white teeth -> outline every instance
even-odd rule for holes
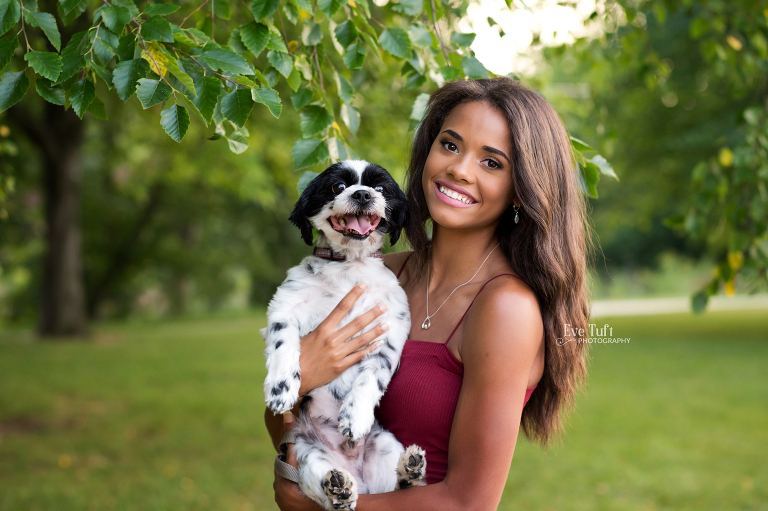
[[[439,186],[440,192],[450,197],[460,201],[466,204],[472,204],[473,202],[469,198],[443,186]]]

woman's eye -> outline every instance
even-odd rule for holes
[[[332,186],[332,189],[333,193],[337,195],[341,193],[346,187],[347,186],[343,183],[337,183]]]
[[[458,149],[456,145],[452,142],[447,140],[445,140],[441,142],[444,147],[448,150],[452,152],[454,152]]]
[[[501,164],[499,164],[496,160],[490,159],[486,160],[487,163],[490,168],[497,169],[502,168]]]
[[[383,186],[377,186],[373,189],[378,192],[383,194],[384,193],[384,189]]]

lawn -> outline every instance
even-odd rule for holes
[[[27,330],[0,330],[0,510],[275,510],[271,491],[273,450],[263,425],[263,343],[257,331],[265,323],[262,314],[247,316],[100,325],[89,342],[40,343]],[[563,440],[546,451],[520,438],[500,510],[768,510],[768,348],[768,315],[765,310],[594,320],[600,326],[609,322],[615,336],[632,338],[628,344],[592,344],[591,377],[568,421]]]

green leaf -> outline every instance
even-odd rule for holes
[[[95,100],[95,88],[93,83],[89,79],[84,79],[77,82],[73,85],[69,99],[74,111],[81,119],[89,105]]]
[[[188,129],[190,121],[189,115],[187,111],[183,106],[178,105],[174,105],[169,108],[161,112],[161,125],[166,133],[174,140],[177,142],[181,142]]]
[[[119,62],[113,70],[113,83],[117,91],[118,97],[126,102],[134,93],[138,80],[147,76],[150,70],[149,65],[146,60],[142,58]]]
[[[252,89],[252,98],[255,102],[263,104],[267,106],[270,112],[275,118],[279,118],[282,110],[282,104],[277,91],[269,88],[262,88],[260,89]]]
[[[600,155],[596,155],[589,160],[597,165],[601,173],[608,176],[612,177],[618,181],[618,178],[611,166],[603,156]]]
[[[0,77],[0,112],[5,111],[22,99],[29,86],[29,81],[24,71],[14,73],[9,71]]]
[[[320,9],[323,12],[330,18],[343,6],[347,4],[347,0],[317,0],[317,5]]]
[[[249,134],[246,128],[242,127],[235,130],[229,135],[226,138],[230,149],[233,153],[237,154],[241,154],[248,149],[248,142],[247,138]]]
[[[113,88],[112,87],[112,73],[107,69],[96,64],[95,61],[92,61],[90,66],[106,84],[109,89]]]
[[[410,57],[411,51],[411,42],[406,31],[398,28],[392,29],[385,29],[380,36],[380,43],[382,48],[394,56],[406,59]]]
[[[358,110],[354,106],[346,104],[342,104],[341,109],[341,115],[342,119],[347,126],[353,134],[357,134],[356,133],[359,127],[360,121],[360,116]]]
[[[590,161],[587,161],[585,165],[581,167],[587,190],[588,197],[598,198],[597,183],[599,179],[600,173],[599,167]]]
[[[305,171],[300,177],[297,186],[297,188],[299,195],[304,191],[311,181],[315,179],[316,177],[320,175],[319,173],[310,171]]]
[[[393,5],[393,10],[403,13],[410,16],[416,16],[420,15],[423,9],[423,0],[400,0],[397,4]]]
[[[318,105],[307,105],[300,114],[300,123],[303,136],[308,137],[322,132],[333,123],[334,119],[327,109]]]
[[[356,26],[352,20],[348,20],[336,26],[334,32],[336,39],[342,47],[346,48],[357,39],[358,33]]]
[[[106,109],[104,104],[97,96],[93,101],[86,110],[97,118],[101,120],[108,120],[107,115]]]
[[[177,79],[195,96],[197,95],[193,79],[185,72],[181,70],[176,60],[172,55],[168,54],[169,59],[164,64],[170,73]]]
[[[275,12],[279,5],[279,0],[253,0],[251,5],[251,9],[256,20],[256,21],[260,21],[267,17]]]
[[[364,62],[367,52],[358,39],[356,42],[348,46],[345,51],[343,56],[343,60],[346,66],[350,69],[360,69]]]
[[[294,166],[297,170],[303,168],[322,162],[329,158],[329,152],[326,144],[320,139],[301,139],[296,141],[292,149],[292,155],[294,162]]]
[[[207,65],[213,69],[229,72],[236,74],[249,75],[254,75],[254,69],[243,57],[231,51],[222,49],[215,49],[204,52],[200,57]]]
[[[144,109],[146,109],[163,102],[171,95],[172,89],[168,84],[161,80],[156,80],[144,78],[138,80],[138,85],[136,90],[136,94]]]
[[[24,17],[27,24],[31,26],[41,28],[48,39],[57,51],[60,51],[61,47],[61,37],[53,14],[47,13],[27,12]]]
[[[473,78],[488,78],[488,72],[484,66],[475,57],[471,56],[465,56],[462,60],[461,65],[464,72],[468,77]]]
[[[19,45],[18,41],[18,37],[12,35],[6,38],[0,39],[0,71],[5,68],[12,58],[16,49],[17,49]]]
[[[106,6],[101,9],[101,15],[106,26],[112,31],[116,33],[120,32],[124,26],[131,22],[131,16],[129,10],[124,7],[111,5],[113,6]]]
[[[291,101],[293,106],[295,110],[299,110],[311,102],[313,95],[312,90],[306,87],[303,87],[291,95]]]
[[[474,40],[477,34],[471,33],[467,33],[453,32],[450,37],[450,41],[457,46],[466,48],[470,46]]]
[[[0,35],[4,34],[20,21],[21,10],[20,5],[18,0],[0,0]]]
[[[35,83],[36,90],[41,97],[52,104],[60,105],[64,105],[66,100],[65,91],[60,88],[49,86],[46,80],[38,79]]]
[[[706,310],[709,298],[709,294],[705,291],[701,291],[692,296],[691,301],[691,305],[692,311],[696,314],[702,313]]]
[[[58,78],[57,83],[61,83],[75,75],[77,72],[85,66],[85,59],[83,55],[67,55],[62,57],[62,70]]]
[[[173,32],[169,22],[160,16],[152,16],[142,23],[140,34],[146,40],[153,40],[163,42],[174,42]]]
[[[581,151],[594,151],[594,148],[593,148],[586,143],[576,138],[571,136],[572,137],[569,137],[573,147],[578,150]]]
[[[410,119],[419,122],[422,120],[423,116],[426,111],[426,109],[430,95],[426,93],[421,93],[414,102],[410,116]]]
[[[88,31],[82,31],[73,35],[64,49],[61,53],[62,57],[73,55],[83,55],[88,52],[90,44],[88,36]]]
[[[290,74],[293,68],[293,59],[289,54],[273,51],[269,51],[267,56],[270,63],[279,73],[286,77]]]
[[[350,83],[344,76],[337,72],[336,71],[335,76],[338,90],[338,94],[341,100],[345,103],[350,103],[352,99],[354,93],[354,89]]]
[[[268,49],[284,53],[289,53],[284,41],[280,33],[273,26],[273,30],[270,31],[270,38],[267,44]]]
[[[216,0],[214,6],[214,13],[217,18],[227,21],[231,19],[231,12],[230,7],[226,0]]]
[[[240,27],[240,37],[244,46],[256,57],[265,49],[270,38],[269,28],[264,24],[253,21]]]
[[[302,41],[304,45],[309,46],[313,46],[321,43],[323,35],[321,26],[317,23],[311,20],[307,20],[302,31]]]
[[[59,14],[65,26],[69,24],[82,14],[88,6],[87,0],[65,0],[64,2],[58,4],[58,8]]]
[[[149,4],[144,10],[142,14],[148,16],[164,16],[172,13],[177,11],[180,7],[178,5],[166,4],[162,4],[159,3],[155,4]]]
[[[425,48],[430,47],[433,43],[432,35],[428,29],[421,23],[415,23],[410,25],[408,29],[409,37],[413,45],[419,48]]]
[[[25,54],[24,59],[28,62],[30,67],[39,75],[53,82],[57,80],[62,70],[62,62],[61,58],[57,53],[51,52],[31,51]]]
[[[286,80],[291,90],[295,92],[301,84],[302,81],[300,72],[295,66],[287,78],[286,76]]]
[[[238,89],[224,96],[221,103],[222,112],[226,118],[239,127],[244,125],[250,115],[254,105],[254,101],[251,94],[251,90],[247,89]]]

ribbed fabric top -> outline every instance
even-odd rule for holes
[[[404,347],[398,371],[392,379],[376,411],[376,415],[380,424],[389,431],[405,446],[416,444],[426,451],[427,465],[426,482],[430,484],[442,481],[447,474],[448,448],[451,427],[462,383],[464,370],[463,363],[456,359],[447,344],[464,318],[479,294],[489,282],[503,275],[518,276],[511,274],[500,274],[485,282],[445,342],[440,343],[408,339]],[[527,403],[536,386],[526,389],[524,404]]]

